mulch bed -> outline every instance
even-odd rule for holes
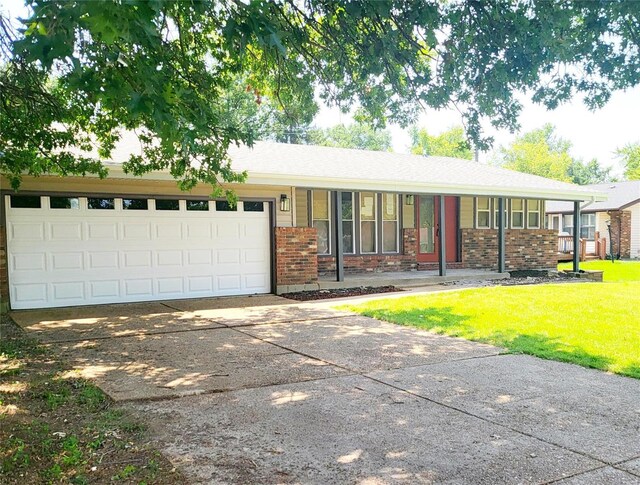
[[[343,288],[332,289],[314,290],[290,293],[286,293],[279,295],[285,298],[300,301],[306,301],[328,299],[383,293],[399,292],[404,291],[394,286],[389,285],[387,286],[373,287],[369,286],[365,287]]]

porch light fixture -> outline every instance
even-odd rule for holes
[[[405,204],[410,206],[414,205],[414,195],[412,194],[406,194],[405,197]]]
[[[287,195],[288,194],[281,194],[280,199],[280,211],[285,212],[289,212],[290,210],[290,200]]]

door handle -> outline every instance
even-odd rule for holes
[[[439,237],[440,235],[440,228],[439,223],[436,227],[436,229],[435,233],[436,237]]]

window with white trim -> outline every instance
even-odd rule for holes
[[[494,228],[498,229],[498,220],[499,212],[498,208],[499,204],[499,199],[494,197],[493,201],[494,217]],[[508,199],[504,199],[504,227],[507,228],[509,227],[508,206]]]
[[[360,249],[361,253],[377,253],[377,194],[373,192],[360,192]]]
[[[562,232],[566,233],[573,234],[573,215],[571,214],[564,214],[562,218]]]
[[[351,192],[341,192],[342,214],[342,228],[343,250],[343,254],[353,254],[355,251],[355,234],[354,201],[354,194]]]
[[[476,228],[490,228],[490,216],[491,212],[490,203],[490,197],[476,197]]]
[[[511,227],[520,229],[524,228],[524,218],[525,204],[524,199],[511,199]]]
[[[580,221],[581,219],[580,230],[580,237],[584,239],[591,240],[595,240],[596,224],[596,213],[589,213],[587,214],[581,214]]]
[[[540,200],[527,200],[527,228],[540,228],[540,213],[541,205]]]
[[[387,193],[382,193],[382,250],[386,253],[397,253],[399,244],[398,217],[399,213],[398,208],[398,198],[397,194]]]
[[[329,191],[323,190],[312,190],[312,227],[316,228],[317,232],[317,250],[318,254],[330,254],[331,248],[331,235]]]

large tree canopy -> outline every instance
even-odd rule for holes
[[[599,162],[595,158],[586,163],[580,159],[573,158],[570,153],[571,146],[570,142],[557,136],[553,125],[547,124],[540,128],[520,135],[507,147],[500,147],[495,162],[509,169],[582,185],[606,182],[612,180],[610,173],[611,169],[600,166]]]
[[[621,160],[624,168],[624,175],[627,180],[640,180],[640,143],[636,142],[637,143],[631,143],[617,150],[616,153],[617,157]]]
[[[186,190],[200,181],[213,184],[244,179],[230,170],[225,154],[230,143],[251,143],[256,136],[253,127],[228,115],[223,102],[226,93],[241,76],[258,103],[263,96],[273,100],[291,121],[314,105],[316,96],[346,109],[357,105],[373,127],[382,127],[389,118],[401,124],[412,123],[421,107],[456,107],[463,115],[466,131],[475,146],[485,149],[489,140],[482,138],[481,127],[484,119],[501,128],[515,129],[521,106],[515,95],[520,91],[551,108],[580,92],[591,108],[605,104],[612,90],[634,86],[640,81],[639,2],[567,1],[563,2],[462,0],[446,2],[439,0],[307,0],[202,0],[196,1],[148,0],[30,0],[31,14],[16,33],[2,28],[2,65],[0,69],[0,169],[17,187],[21,173],[105,174],[101,161],[108,158],[123,129],[138,132],[142,148],[123,165],[133,175],[167,168]]]
[[[438,156],[453,157],[471,160],[473,157],[473,153],[466,138],[462,127],[453,127],[445,131],[439,135],[430,135],[426,129],[414,126],[410,128],[411,148],[411,152],[418,155],[429,156],[433,155]]]
[[[347,125],[341,124],[327,128],[315,128],[308,131],[307,143],[314,145],[348,148],[379,151],[390,151],[392,146],[391,135],[388,130],[382,129],[375,130],[371,126],[360,123],[354,123]]]

